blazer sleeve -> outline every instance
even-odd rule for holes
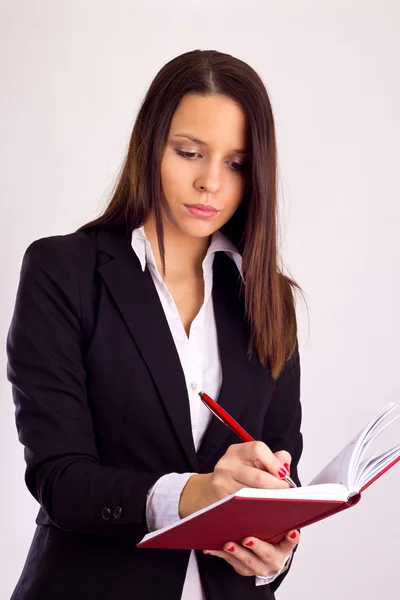
[[[263,440],[274,453],[283,450],[289,451],[292,458],[290,474],[297,485],[301,485],[298,474],[298,465],[303,449],[303,439],[301,431],[302,413],[300,398],[300,384],[301,376],[298,340],[296,340],[295,350],[286,363],[284,368],[276,381],[275,388],[270,406],[265,416],[263,432]],[[274,580],[269,586],[274,593],[287,575],[293,563],[293,556],[288,569]],[[296,546],[294,552],[299,548]]]
[[[27,249],[23,257],[14,311],[7,337],[7,378],[11,382],[19,441],[23,444],[26,464],[25,479],[28,489],[44,509],[52,522],[61,529],[78,532],[111,535],[134,534],[139,539],[147,532],[146,517],[146,496],[149,489],[165,472],[143,472],[104,466],[100,463],[87,393],[81,321],[80,291],[77,282],[76,266],[68,236],[53,236],[34,241]]]

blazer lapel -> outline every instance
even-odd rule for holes
[[[213,302],[223,377],[218,403],[236,420],[240,422],[240,416],[250,396],[253,378],[259,369],[259,365],[253,350],[250,361],[247,355],[249,340],[249,328],[245,320],[244,301],[239,295],[240,274],[234,262],[223,252],[217,252],[214,257],[213,270]],[[220,420],[213,416],[207,429],[197,454],[201,468],[215,454],[224,442],[230,431]]]
[[[193,471],[198,473],[198,462],[194,446],[191,428],[189,402],[184,375],[172,335],[150,273],[147,268],[143,273],[140,263],[131,246],[131,234],[100,231],[97,236],[98,250],[110,256],[101,256],[98,270],[113,297],[124,320],[149,369],[169,417],[171,425],[175,431],[177,440],[185,454]]]

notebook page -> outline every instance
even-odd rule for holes
[[[293,488],[277,489],[268,489],[244,488],[232,495],[237,497],[256,498],[302,499],[307,500],[326,500],[347,501],[349,493],[347,487],[337,484],[331,483],[323,484]]]
[[[349,480],[349,488],[352,489],[357,486],[357,474],[360,473],[359,465],[362,459],[366,454],[367,449],[375,439],[378,436],[393,422],[400,417],[400,413],[394,416],[390,416],[394,411],[394,413],[398,412],[399,407],[394,402],[390,402],[384,408],[370,423],[365,429],[363,434],[360,438],[350,463],[349,470],[350,475]]]
[[[331,483],[339,484],[344,486],[348,489],[350,489],[349,482],[349,467],[352,455],[355,449],[356,444],[363,432],[362,430],[325,468],[307,485],[310,486]]]
[[[337,483],[345,486],[351,491],[356,491],[354,483],[357,462],[355,462],[355,457],[360,455],[360,450],[364,447],[368,447],[368,443],[369,435],[373,440],[376,431],[380,432],[379,427],[381,427],[390,412],[396,408],[395,403],[390,402],[372,419],[334,459],[311,481],[309,485],[325,483]]]
[[[356,485],[357,490],[360,490],[380,472],[382,471],[400,455],[400,444],[383,453],[367,459],[361,463],[359,474],[357,478]]]

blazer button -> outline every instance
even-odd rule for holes
[[[102,515],[103,519],[108,520],[111,518],[111,511],[108,507],[104,507],[102,510]]]
[[[122,513],[123,512],[121,507],[120,506],[116,506],[113,512],[113,516],[115,519],[119,519],[121,517]]]

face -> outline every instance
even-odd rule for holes
[[[246,117],[242,108],[225,96],[213,96],[203,97],[189,93],[181,101],[173,116],[161,163],[161,174],[162,186],[165,198],[163,208],[165,226],[174,228],[176,232],[187,236],[202,237],[208,236],[223,226],[235,212],[245,195],[249,171],[250,151]]]

